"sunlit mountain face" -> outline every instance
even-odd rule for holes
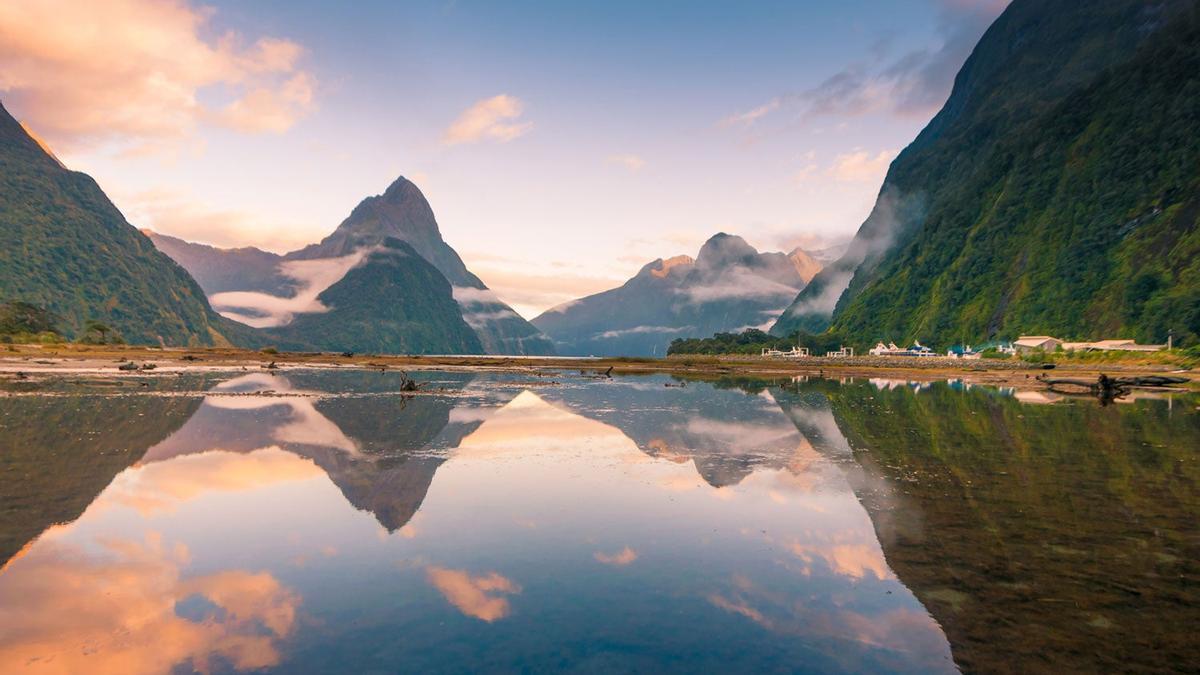
[[[1145,400],[1115,409],[1084,402],[1030,406],[1002,391],[898,382],[687,381],[658,376],[597,380],[566,374],[420,372],[421,393],[401,396],[398,372],[288,370],[152,377],[136,394],[101,382],[82,392],[64,385],[0,397],[0,528],[6,535],[0,582],[0,671],[94,673],[557,670],[952,672],[957,666],[990,671],[1009,658],[1032,666],[1029,644],[1068,645],[1054,663],[1071,671],[1116,662],[1121,650],[1102,638],[1134,629],[1141,612],[1165,612],[1176,620],[1149,634],[1165,662],[1191,656],[1196,646],[1184,637],[1191,587],[1171,580],[1196,578],[1195,523],[1172,516],[1197,505],[1194,470],[1181,453],[1200,439],[1194,400]],[[1044,598],[1071,600],[1073,609],[1051,613]],[[1051,484],[1071,482],[1074,498],[1056,497]],[[1115,453],[1116,446],[1153,448],[1131,457]],[[1032,555],[1047,563],[1036,571],[1021,562]],[[1009,614],[1030,620],[994,629]],[[1111,564],[1100,566],[1090,551],[1103,551]],[[1118,541],[1142,542],[1122,555]]]

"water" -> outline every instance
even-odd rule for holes
[[[920,386],[888,381],[679,382],[662,376],[606,380],[502,374],[422,373],[426,392],[403,399],[397,375],[352,370],[152,376],[144,387],[101,380],[10,386],[0,403],[0,671],[105,673],[590,671],[595,672],[870,672],[1187,670],[1200,664],[1200,417],[1195,396],[1140,400],[1103,407],[1086,399],[1035,405],[1030,395],[943,383]]]

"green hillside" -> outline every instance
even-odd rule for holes
[[[1200,341],[1200,171],[1200,21],[1195,3],[1119,0],[1103,3],[1016,0],[989,29],[958,76],[946,106],[891,166],[875,210],[861,229],[848,256],[820,274],[772,329],[775,334],[827,325],[859,341],[920,339],[937,345],[1035,332],[1070,338],[1132,337],[1144,342],[1165,342],[1169,328],[1183,344]]]
[[[284,327],[263,330],[279,347],[293,349],[346,350],[362,352],[433,354],[478,354],[484,351],[475,331],[465,322],[453,296],[451,284],[433,265],[427,262],[407,243],[394,238],[386,238],[381,244],[382,248],[370,254],[366,260],[318,296],[319,301],[331,310],[326,312],[301,314]]]
[[[0,105],[0,303],[29,302],[61,319],[60,329],[69,337],[82,336],[89,321],[98,321],[114,329],[126,342],[147,344],[206,345],[226,343],[229,333],[238,331],[211,310],[202,291],[185,270],[156,249],[151,241],[128,223],[90,176],[66,169],[46,151]]]

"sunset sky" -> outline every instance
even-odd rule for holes
[[[0,5],[0,101],[48,144],[69,167],[92,174],[134,225],[220,246],[252,245],[281,252],[318,240],[333,229],[363,197],[379,193],[400,174],[412,179],[430,199],[445,238],[481,278],[528,318],[559,302],[615,286],[653,258],[689,253],[718,230],[742,235],[760,250],[781,250],[821,238],[852,234],[870,209],[888,163],[944,102],[954,74],[1006,0],[831,0],[827,2],[408,2],[323,3],[300,0],[195,3],[184,0],[27,0]]]

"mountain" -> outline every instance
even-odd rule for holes
[[[188,397],[73,395],[69,396],[8,397],[4,401],[0,427],[0,520],[0,568],[49,526],[75,521],[120,472],[137,462],[145,451],[180,428],[199,406],[199,401]]]
[[[821,266],[800,249],[791,254],[759,252],[739,237],[721,233],[707,240],[695,259],[685,256],[654,260],[622,286],[552,308],[533,320],[535,326],[553,339],[558,353],[580,355],[662,356],[673,338],[700,336],[761,325],[774,319],[791,298]]]
[[[281,273],[280,265],[284,260],[283,256],[253,247],[225,249],[187,241],[143,228],[143,232],[157,248],[187,270],[207,294],[235,291],[256,291],[280,295],[289,295],[297,290],[297,281]]]
[[[320,242],[288,255],[289,260],[337,257],[348,254],[361,246],[375,244],[389,237],[405,241],[413,247],[421,257],[433,264],[451,283],[465,319],[475,329],[486,353],[543,355],[555,353],[550,341],[494,294],[481,280],[468,270],[459,255],[443,240],[431,207],[417,186],[403,177],[398,177],[383,194],[364,199],[338,227],[333,233]]]
[[[431,325],[456,326],[458,320],[465,321],[478,338],[474,342],[462,341],[453,328],[444,347],[431,342],[432,333],[410,340],[392,331],[383,331],[395,339],[392,343],[371,339],[375,351],[405,351],[411,343],[425,345],[424,350],[455,353],[532,354],[553,354],[551,342],[489,290],[483,282],[468,270],[459,256],[442,238],[430,204],[414,184],[400,176],[383,194],[364,199],[330,235],[318,243],[282,256],[255,248],[224,249],[188,242],[162,234],[148,233],[159,248],[193,273],[216,306],[227,315],[258,327],[274,327],[291,321],[315,333],[309,343],[335,349],[348,348],[363,337],[359,324],[345,323],[346,316],[373,317],[387,302],[411,295],[439,294],[440,285],[407,288],[403,295],[384,296],[365,285],[357,295],[344,295],[336,312],[328,314],[307,314],[302,311],[273,311],[270,306],[284,306],[299,310],[336,281],[327,272],[351,268],[363,251],[391,240],[402,242],[416,252],[415,261],[427,262],[449,283],[456,304],[448,307],[433,302],[449,313],[444,316],[427,316]],[[300,344],[305,338],[295,326],[270,332],[285,337],[287,344]]]
[[[242,329],[219,316],[210,307],[202,290],[184,269],[158,250],[149,239],[128,223],[91,177],[65,168],[0,105],[0,302],[27,302],[61,319],[60,329],[70,338],[84,334],[88,321],[99,321],[116,330],[126,342],[145,344],[210,345],[241,341]]]
[[[822,271],[798,296],[771,331],[781,335],[796,329],[819,330],[829,326],[858,341],[922,339],[938,343],[1040,332],[1070,338],[1130,337],[1145,342],[1165,342],[1168,329],[1175,329],[1177,342],[1200,340],[1200,175],[1194,169],[1200,162],[1200,9],[1188,0],[1118,0],[1084,4],[1069,0],[1015,0],[987,31],[958,74],[947,104],[891,165],[875,207],[842,258]]]
[[[421,354],[472,354],[482,352],[483,348],[476,333],[464,319],[450,284],[442,274],[405,242],[390,237],[371,247],[365,257],[339,280],[320,293],[315,300],[328,311],[299,313],[291,322],[280,327],[263,329],[278,346],[289,349],[348,350],[366,352],[391,352]]]
[[[1196,576],[1198,548],[1193,506],[1200,494],[1200,466],[1191,460],[1200,438],[1196,415],[1181,416],[1163,400],[1104,407],[1093,401],[1059,405],[1029,405],[982,387],[960,388],[940,381],[914,395],[912,388],[815,380],[798,387],[772,387],[769,392],[815,450],[838,465],[871,518],[888,567],[940,624],[952,646],[955,663],[962,672],[1115,672],[1132,662],[1152,673],[1200,658],[1200,645],[1194,638],[1194,605],[1181,601],[1179,580]],[[1156,617],[1153,631],[1141,619]],[[1154,448],[1144,455],[1129,448]],[[1077,617],[1105,617],[1103,623]]]

